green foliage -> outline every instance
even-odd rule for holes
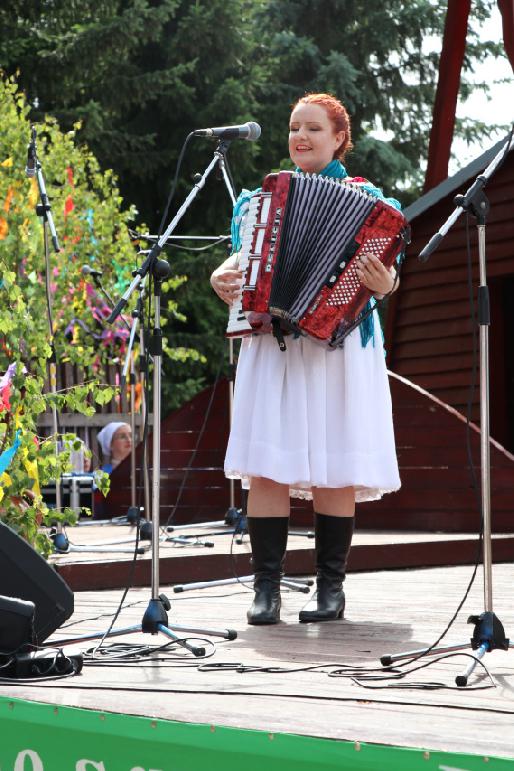
[[[37,434],[38,417],[49,408],[95,414],[95,404],[105,404],[113,398],[114,390],[93,377],[87,382],[59,393],[49,393],[48,381],[52,342],[57,362],[74,361],[93,374],[97,362],[110,360],[120,351],[115,335],[99,347],[90,336],[72,333],[71,340],[63,333],[77,315],[82,318],[95,308],[79,269],[81,262],[92,262],[102,269],[115,287],[125,288],[131,275],[134,251],[127,234],[127,224],[133,212],[121,210],[121,198],[111,172],[101,173],[96,160],[88,150],[74,146],[72,132],[62,134],[53,118],[38,126],[38,153],[52,205],[53,216],[62,247],[59,253],[50,252],[48,272],[46,268],[43,229],[34,209],[39,197],[36,180],[25,178],[26,142],[30,135],[27,105],[14,80],[0,80],[0,106],[3,127],[0,143],[0,375],[6,373],[0,393],[0,456],[14,446],[16,451],[7,469],[0,474],[0,515],[45,554],[51,548],[48,539],[38,531],[38,526],[59,519],[73,519],[73,512],[66,510],[59,515],[48,510],[41,497],[40,488],[70,469],[69,434],[63,451],[56,455],[57,437],[42,438]],[[50,302],[54,310],[51,335],[47,312],[46,276]],[[106,481],[101,473],[98,485],[104,489]],[[31,495],[30,502],[23,499],[28,491]]]
[[[33,120],[43,120],[48,113],[56,117],[64,128],[75,132],[106,168],[114,167],[122,180],[124,197],[134,203],[155,232],[159,224],[180,149],[188,132],[197,127],[242,122],[256,117],[256,92],[266,81],[266,73],[252,61],[255,44],[253,25],[254,3],[237,0],[216,0],[193,2],[186,0],[101,0],[70,4],[61,0],[43,0],[35,6],[30,0],[16,0],[0,10],[3,35],[0,44],[0,65],[9,73],[19,72],[20,88],[27,94]],[[225,345],[222,334],[226,313],[210,290],[206,262],[181,249],[178,270],[174,269],[176,252],[169,254],[173,272],[187,273],[187,285],[169,290],[166,302],[164,378],[164,409],[172,409],[211,380]],[[226,232],[232,205],[223,183],[213,176],[179,225],[179,231],[203,234]],[[182,201],[191,187],[193,173],[204,170],[216,145],[198,138],[187,152],[173,206]],[[237,188],[261,176],[254,163],[260,151],[257,143],[235,142],[230,151],[230,166],[236,170]],[[208,266],[225,257],[219,250]],[[77,202],[76,214],[84,213],[83,202]],[[122,231],[124,221],[117,220]]]
[[[349,173],[364,175],[383,188],[390,195],[395,195],[408,203],[420,190],[423,180],[423,162],[426,158],[439,59],[437,52],[423,44],[430,36],[435,40],[442,35],[447,8],[446,0],[390,0],[386,4],[380,0],[268,0],[257,17],[265,30],[259,52],[268,62],[270,74],[265,93],[259,94],[259,102],[262,107],[261,118],[265,126],[271,109],[271,153],[277,160],[284,156],[284,132],[291,104],[307,91],[328,91],[337,95],[346,105],[351,116],[355,149],[347,158]],[[464,97],[469,93],[467,76],[488,53],[500,54],[498,44],[478,42],[480,27],[491,11],[492,0],[476,0],[473,4],[461,90]],[[390,132],[392,139],[388,141],[373,139],[369,133],[376,129]],[[477,124],[467,137],[475,137],[484,129]]]
[[[121,177],[123,191],[155,228],[166,197],[169,179],[185,137],[192,128],[258,118],[264,129],[261,143],[234,143],[230,153],[236,172],[236,187],[257,185],[267,171],[280,165],[286,154],[286,128],[290,104],[307,90],[332,91],[346,103],[352,117],[356,153],[349,159],[350,171],[364,174],[393,194],[401,189],[419,190],[431,118],[438,62],[436,46],[426,47],[425,40],[441,38],[447,7],[446,0],[388,0],[269,0],[100,0],[71,3],[60,0],[14,0],[0,9],[0,65],[11,74],[19,70],[19,84],[28,96],[32,119],[41,120],[49,112],[69,131],[81,120],[80,137],[107,168],[113,166]],[[491,11],[493,0],[473,0],[461,91],[464,97],[470,92],[467,77],[487,54],[500,55],[500,43],[478,41],[481,28]],[[190,212],[183,224],[187,230],[207,232],[226,216],[222,196],[211,196],[201,212]],[[198,140],[186,158],[179,193],[189,189],[190,174],[202,168],[210,153],[209,144]],[[392,140],[370,153],[368,133],[376,128],[391,132]],[[482,126],[467,127],[466,137],[482,132]]]
[[[228,113],[238,122],[253,117],[252,74],[245,67],[254,40],[244,32],[240,0],[211,0],[207,3],[178,0],[97,0],[71,4],[63,0],[43,0],[35,6],[31,0],[16,0],[7,7],[0,8],[0,22],[3,34],[0,43],[0,67],[10,74],[18,73],[20,88],[27,94],[33,120],[41,121],[49,112],[68,130],[81,121],[80,137],[107,168],[114,167],[123,180],[124,193],[155,226],[159,212],[167,196],[170,174],[185,136],[191,129],[212,122],[224,122]],[[187,178],[202,165],[211,148],[199,141],[194,166],[187,158],[184,170]],[[238,161],[246,155],[240,149],[234,148]]]

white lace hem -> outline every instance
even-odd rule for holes
[[[359,503],[379,500],[385,495],[399,490],[401,485],[387,489],[382,488],[359,486],[355,486],[355,502]],[[305,500],[312,500],[312,492],[310,483],[299,483],[290,484],[289,497]],[[251,477],[241,472],[233,470],[225,470],[225,476],[229,479],[237,479],[241,480],[243,489],[249,490]],[[323,485],[316,485],[322,489]]]

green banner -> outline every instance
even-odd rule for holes
[[[390,771],[485,771],[514,771],[514,760],[457,753],[450,753],[330,740],[296,735],[183,723],[50,705],[0,697],[0,771],[264,771]]]

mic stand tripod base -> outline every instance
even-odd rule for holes
[[[161,543],[170,543],[182,546],[196,546],[210,548],[214,547],[214,542],[202,539],[197,536],[191,535],[187,536],[184,535],[180,536],[165,536],[160,538]]]
[[[205,648],[193,645],[182,639],[169,628],[167,611],[170,607],[170,603],[166,595],[162,594],[158,598],[150,600],[140,625],[111,630],[107,633],[97,633],[62,639],[46,643],[48,646],[52,644],[60,647],[99,639],[122,636],[127,634],[138,633],[163,634],[191,652],[195,656],[200,657],[205,655]],[[237,639],[237,631],[230,629],[220,630],[174,625],[174,629],[183,632],[192,632],[196,634],[204,634],[210,636],[218,636],[228,640]]]
[[[109,553],[126,553],[133,554],[135,543],[134,537],[110,542],[109,541],[95,542],[88,544],[70,544],[69,540],[65,532],[54,529],[50,533],[50,538],[53,542],[55,552],[59,554],[66,554],[71,552],[84,553],[90,552]],[[150,549],[150,544],[140,544],[136,550],[136,554],[143,554]]]
[[[463,674],[456,677],[456,684],[459,686],[466,686],[468,681],[468,677],[472,674],[478,662],[486,653],[496,649],[508,650],[510,645],[509,641],[505,636],[503,625],[493,612],[489,611],[485,611],[479,616],[469,616],[468,623],[474,624],[474,633],[471,642],[471,646],[476,652],[475,656],[476,660],[470,663],[470,664]]]
[[[241,510],[233,506],[227,510],[225,516],[224,521],[226,525],[230,526],[234,526],[238,521],[241,517]]]
[[[210,546],[214,546],[214,543],[209,541],[203,541],[199,534],[187,534],[177,535],[176,536],[168,535],[162,537],[161,542],[181,543],[185,545],[195,543],[198,545]],[[236,543],[240,546],[243,542],[242,540],[243,534],[235,530],[215,530],[211,531],[207,530],[201,533],[202,536],[233,535],[240,536],[240,538],[236,538]]]
[[[222,520],[218,520],[214,521],[209,521],[197,523],[181,525],[167,525],[165,528],[166,532],[185,531],[183,530],[200,529],[198,528],[205,529],[220,528],[225,526],[225,522]],[[226,529],[225,532],[229,532]]]
[[[239,515],[238,522],[234,525],[226,527],[224,522],[200,523],[196,525],[170,526],[166,526],[166,532],[170,533],[176,530],[197,529],[201,531],[203,535],[227,535],[236,536],[235,541],[238,545],[242,545],[244,535],[248,533],[246,519],[246,517]],[[164,540],[170,541],[174,541],[176,537],[168,536]],[[187,538],[199,537],[192,534],[188,536],[184,534],[181,538],[189,537]],[[217,526],[224,528],[222,529],[217,529]],[[209,526],[214,529],[209,530]]]
[[[394,654],[388,654],[381,657],[379,662],[385,667],[391,667],[394,663],[403,659],[418,658],[425,654],[436,655],[463,651],[471,647],[474,652],[473,659],[463,673],[456,676],[455,681],[456,685],[462,687],[466,686],[470,675],[486,653],[496,649],[506,650],[514,646],[509,640],[505,638],[503,626],[493,612],[487,611],[478,616],[470,616],[467,622],[475,625],[473,637],[470,642],[444,646],[439,646],[433,649],[425,648]]]
[[[78,521],[75,526],[80,527],[88,527],[96,525],[100,526],[111,525],[115,526],[128,525],[135,528],[135,524],[125,516],[120,516],[118,517],[114,517],[111,519],[86,519]],[[146,521],[144,517],[141,517],[140,520],[141,523]]]
[[[227,528],[225,521],[220,521],[204,522],[195,524],[166,526],[166,532],[171,533],[177,531],[196,529],[201,529],[207,531],[203,534],[210,535],[231,535],[240,533],[245,534],[247,533],[246,523],[242,530],[236,529],[232,529],[229,525]],[[289,531],[289,535],[312,539],[316,536],[313,531],[290,530]],[[224,529],[216,529],[219,527]],[[215,528],[210,530],[209,528]]]
[[[214,547],[214,543],[203,539],[196,535],[190,534],[182,534],[173,536],[165,535],[159,536],[159,543],[170,543],[183,546],[191,546]],[[140,539],[146,541],[153,541],[153,527],[151,522],[144,521],[141,526],[140,531]]]
[[[185,591],[229,585],[241,583],[244,584],[254,581],[254,574],[235,578],[223,579],[200,582],[194,582],[186,584],[178,584],[173,587],[174,593],[180,593]],[[310,579],[293,579],[286,577],[282,577],[280,584],[287,588],[304,593],[309,593],[309,588],[314,582]]]

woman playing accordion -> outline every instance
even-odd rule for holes
[[[280,582],[287,544],[290,496],[312,499],[315,515],[317,590],[300,615],[300,622],[319,622],[343,617],[345,598],[342,586],[353,533],[356,501],[376,500],[400,487],[392,420],[391,400],[379,320],[372,301],[362,315],[364,320],[345,336],[341,346],[321,345],[312,334],[298,334],[304,324],[296,320],[284,340],[274,320],[274,334],[249,334],[242,341],[236,376],[232,425],[225,461],[225,472],[228,478],[240,478],[249,489],[247,519],[252,551],[255,598],[247,615],[249,624],[274,624],[280,620]],[[289,154],[300,175],[315,175],[344,183],[349,179],[342,162],[351,145],[350,122],[345,108],[335,97],[325,94],[310,94],[298,100],[290,115]],[[398,287],[396,270],[363,245],[352,260],[340,263],[356,286],[356,294],[364,287],[376,298],[382,298]],[[229,305],[240,299],[243,276],[239,263],[241,252],[240,235],[252,195],[245,192],[236,203],[233,222],[234,253],[212,274],[211,283],[218,296]],[[401,206],[360,177],[350,180],[368,196],[398,210]]]

